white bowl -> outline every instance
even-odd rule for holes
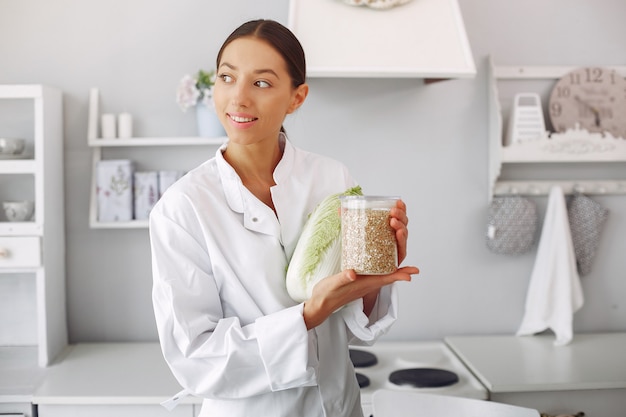
[[[9,221],[15,222],[19,222],[26,221],[30,220],[34,212],[34,201],[22,200],[24,201],[7,201],[3,202],[3,206],[6,216]]]
[[[24,152],[25,146],[25,140],[17,138],[0,138],[0,155],[18,155]]]

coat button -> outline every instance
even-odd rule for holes
[[[257,222],[258,220],[258,218],[257,217],[253,217],[252,220],[253,222]]]

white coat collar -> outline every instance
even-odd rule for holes
[[[223,151],[228,147],[228,141],[216,151],[216,158],[218,171],[222,182],[226,200],[230,208],[237,213],[242,213],[244,218],[244,226],[251,230],[280,237],[280,226],[275,214],[271,209],[254,197],[244,186],[240,178],[232,166],[223,158]],[[272,193],[289,177],[293,164],[295,150],[288,140],[285,134],[281,132],[279,138],[280,145],[283,149],[283,155],[274,172],[274,179],[277,185],[272,188]]]

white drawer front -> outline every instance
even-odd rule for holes
[[[38,267],[41,263],[41,249],[39,237],[0,237],[0,268],[33,267]]]
[[[38,416],[41,417],[193,417],[193,405],[189,404],[179,404],[175,409],[170,412],[163,407],[157,404],[147,405],[117,405],[113,404],[109,405],[64,405],[40,404],[38,407]]]

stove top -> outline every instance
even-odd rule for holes
[[[447,387],[455,384],[459,382],[458,375],[454,372],[438,368],[410,368],[393,371],[389,376],[389,381],[396,385],[402,386],[406,385],[415,388],[434,388]]]
[[[488,394],[486,389],[443,342],[384,342],[380,341],[373,346],[351,346],[351,356],[361,388],[361,401],[365,416],[371,416],[371,396],[378,389],[405,390],[478,399],[488,399]]]

